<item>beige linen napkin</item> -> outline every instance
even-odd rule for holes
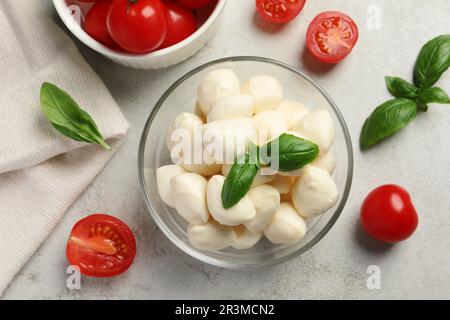
[[[128,129],[128,124],[105,86],[84,60],[71,40],[49,15],[49,3],[45,0],[0,0],[0,227],[0,295],[21,268],[44,240],[70,206],[103,168],[119,146]],[[51,82],[67,91],[93,118],[107,141],[112,147],[112,151],[107,151],[96,145],[89,145],[73,141],[63,136],[54,129],[43,116],[39,104],[40,85],[45,81]]]

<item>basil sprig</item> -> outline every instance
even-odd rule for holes
[[[88,113],[81,109],[75,101],[70,95],[53,84],[47,82],[42,85],[40,93],[40,100],[41,108],[45,116],[50,122],[54,128],[64,135],[76,141],[99,144],[106,149],[111,150],[110,146],[105,142],[95,122]]]
[[[375,110],[364,123],[360,137],[360,146],[362,150],[367,149],[372,146],[397,132],[414,120],[418,111],[427,112],[429,103],[450,104],[450,99],[447,93],[443,89],[433,86],[450,66],[450,35],[443,35],[430,40],[421,50],[417,59],[414,70],[414,84],[398,77],[386,77],[385,79],[388,90],[396,99],[388,101],[379,106]]]
[[[319,147],[315,144],[307,140],[299,138],[293,135],[285,133],[260,148],[251,143],[249,148],[249,152],[242,156],[237,158],[225,180],[221,195],[223,208],[229,209],[240,201],[248,192],[259,169],[264,165],[270,165],[274,156],[275,158],[278,149],[278,166],[280,171],[287,172],[296,170],[301,168],[315,160],[319,153]]]

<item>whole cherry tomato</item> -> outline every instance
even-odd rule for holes
[[[103,214],[93,214],[79,221],[74,225],[67,243],[66,252],[67,257],[71,265],[75,265],[79,267],[82,274],[97,277],[109,277],[117,275],[127,270],[133,261],[136,253],[136,244],[134,236],[128,226],[120,220],[114,217]]]
[[[345,58],[352,50],[358,39],[359,35],[357,26],[353,20],[348,16],[339,12],[329,11],[331,12],[324,12],[315,17],[309,26],[307,33],[306,44],[308,49],[315,58],[322,62],[334,64],[339,62]]]
[[[111,6],[111,0],[98,0],[91,8],[86,16],[85,25],[86,32],[93,38],[103,44],[109,47],[114,48],[118,47],[110,35],[107,29],[106,22],[107,17],[109,10]]]
[[[168,13],[163,3],[159,0],[113,0],[107,19],[107,26],[109,33],[114,40],[120,47],[129,52],[139,54],[147,53],[152,51],[159,47],[165,39],[168,31]]]
[[[390,243],[395,243],[409,238],[415,231],[418,225],[418,217],[415,209],[412,203],[409,193],[401,187],[396,185],[385,185],[377,188],[370,192],[363,203],[360,214],[362,225],[368,234],[379,240]]]
[[[164,4],[166,7],[169,15],[168,32],[165,40],[160,48],[164,48],[169,47],[187,38],[194,33],[197,29],[197,22],[193,12],[189,9],[172,0],[164,1]]]
[[[290,21],[296,17],[300,13],[303,8],[305,4],[306,0],[256,0],[256,5],[257,11],[262,18],[271,22],[276,23],[286,23]]]
[[[189,8],[196,9],[203,7],[211,3],[214,0],[178,0],[179,3]]]

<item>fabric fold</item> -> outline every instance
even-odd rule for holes
[[[96,74],[84,60],[73,42],[56,24],[51,17],[47,1],[3,0],[0,4],[0,35],[2,39],[0,46],[0,79],[2,83],[0,90],[0,295],[15,275],[42,243],[67,210],[103,168],[122,143],[128,129],[128,123],[110,93]],[[107,142],[111,144],[112,150],[108,151],[97,145],[90,145],[70,140],[55,130],[43,115],[39,103],[40,88],[43,82],[51,82],[67,92],[93,117]]]

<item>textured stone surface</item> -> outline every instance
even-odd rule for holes
[[[362,155],[357,147],[360,128],[364,120],[375,106],[389,98],[383,79],[385,75],[395,75],[410,79],[414,62],[421,46],[431,37],[450,31],[450,21],[445,13],[450,11],[449,0],[309,1],[300,17],[285,27],[265,24],[254,14],[253,1],[230,0],[226,11],[226,15],[219,33],[199,54],[180,65],[159,71],[141,71],[128,69],[113,63],[80,45],[83,54],[105,82],[132,125],[127,141],[109,165],[86,191],[6,291],[3,298],[135,298],[139,299],[212,298],[450,298],[449,215],[450,201],[447,184],[450,180],[449,106],[434,106],[393,139]],[[258,55],[278,59],[305,70],[325,88],[338,104],[349,126],[355,147],[355,175],[351,194],[343,214],[331,231],[317,246],[303,256],[277,267],[249,272],[240,272],[220,269],[197,262],[176,248],[159,230],[147,212],[139,188],[136,168],[138,143],[145,121],[155,102],[167,87],[183,74],[198,65],[213,59],[233,55]],[[65,286],[66,273],[65,242],[72,225],[88,212],[108,212],[118,216],[130,225],[137,237],[138,251],[135,263],[127,273],[114,279],[95,279],[83,278],[81,290],[69,291]],[[399,183],[410,191],[420,215],[420,225],[414,237],[408,241],[394,246],[383,245],[368,239],[358,227],[358,210],[364,196],[373,188],[383,183]],[[303,53],[304,36],[308,24],[316,13],[331,9],[341,10],[354,17],[360,28],[360,40],[352,55],[341,64],[334,67],[319,66]],[[381,290],[368,290],[366,268],[373,263],[381,268]],[[366,26],[368,6],[375,3],[381,10],[381,30],[371,30]],[[450,91],[450,71],[438,85]],[[49,14],[56,14],[49,4]]]

